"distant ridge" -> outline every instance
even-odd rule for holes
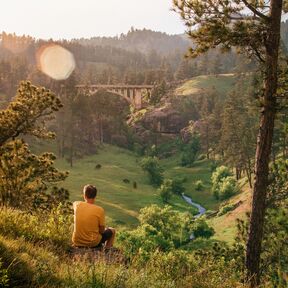
[[[100,46],[110,46],[120,48],[131,51],[138,51],[146,54],[150,53],[154,51],[161,54],[168,54],[173,51],[178,50],[182,52],[186,51],[190,44],[189,40],[184,34],[174,35],[170,35],[166,33],[162,32],[158,32],[147,29],[136,29],[132,28],[125,34],[120,34],[119,36],[109,37],[93,37],[89,39],[82,38],[78,39],[71,40],[83,45]]]

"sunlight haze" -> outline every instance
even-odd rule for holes
[[[56,39],[87,38],[95,36],[114,36],[122,33],[126,33],[132,26],[140,29],[145,28],[165,32],[169,34],[180,34],[184,32],[185,28],[180,19],[179,15],[170,10],[172,6],[172,0],[148,0],[144,1],[136,0],[125,0],[121,1],[117,0],[104,1],[96,0],[52,0],[48,1],[26,0],[10,0],[2,3],[2,14],[0,20],[1,31],[12,33],[14,32],[18,35],[27,34],[37,38],[49,39],[50,38]]]

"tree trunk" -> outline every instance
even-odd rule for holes
[[[246,256],[246,265],[248,273],[248,278],[250,282],[250,287],[257,287],[260,282],[260,265],[261,245],[262,241],[265,211],[269,169],[269,159],[270,159],[274,127],[274,123],[276,112],[276,93],[278,81],[277,77],[279,44],[280,40],[280,28],[283,0],[271,0],[270,9],[270,19],[268,24],[267,39],[265,44],[266,52],[266,62],[265,89],[263,103],[263,108],[260,121],[260,128],[257,141],[256,157],[255,162],[255,177],[253,193],[251,218],[250,219],[250,228],[248,238]]]

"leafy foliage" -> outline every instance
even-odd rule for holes
[[[237,182],[237,181],[232,175],[228,168],[225,166],[221,166],[216,169],[216,170],[212,175],[211,179],[212,183],[212,191],[216,199],[224,200],[239,192],[239,188]]]
[[[182,214],[173,210],[170,206],[165,206],[163,209],[156,205],[151,205],[140,210],[139,221],[140,219],[140,224],[137,229],[130,232],[124,232],[120,234],[119,239],[128,256],[132,256],[136,253],[140,253],[144,258],[149,256],[150,253],[155,250],[168,251],[172,250],[186,243],[189,239],[192,221],[191,215],[187,214]]]
[[[172,179],[172,192],[178,195],[183,195],[181,194],[185,192],[185,188],[183,184],[184,184],[185,180],[185,178],[181,177],[176,177]]]
[[[148,176],[151,184],[156,186],[160,186],[162,184],[163,180],[163,168],[160,166],[159,161],[156,157],[146,157],[141,160],[140,165],[144,171],[148,173]]]
[[[221,216],[224,215],[229,212],[235,209],[235,205],[231,204],[228,204],[220,208],[219,213],[218,211],[217,216]]]
[[[183,145],[182,151],[183,150],[181,158],[181,165],[187,167],[191,167],[197,158],[198,155],[200,151],[201,146],[200,145],[200,140],[199,135],[193,135],[192,139],[190,140],[188,144]]]
[[[203,190],[204,186],[203,181],[201,180],[197,180],[195,183],[195,188],[198,192],[199,191]]]
[[[193,227],[193,229],[192,229],[194,237],[197,238],[201,237],[202,238],[208,238],[212,237],[215,233],[214,229],[208,225],[206,221],[203,219],[198,219],[194,222]]]
[[[163,183],[158,190],[161,198],[163,202],[164,203],[168,203],[168,202],[172,196],[173,182],[171,179],[165,179]]]

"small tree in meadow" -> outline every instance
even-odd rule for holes
[[[199,191],[203,190],[204,187],[203,182],[202,180],[197,180],[195,183],[195,188],[198,192]]]
[[[185,188],[183,184],[185,180],[179,177],[172,179],[172,191],[174,194],[181,195],[183,192],[184,194]]]
[[[184,146],[183,149],[181,160],[181,165],[185,167],[191,167],[195,161],[196,160],[201,148],[200,144],[200,140],[199,135],[195,134],[197,135],[193,135],[193,137],[189,142],[189,143]]]
[[[165,179],[162,185],[161,186],[158,190],[161,198],[163,202],[164,203],[168,203],[172,196],[173,182],[171,179]]]
[[[157,186],[159,187],[163,182],[163,171],[164,171],[160,164],[158,159],[155,157],[146,157],[141,160],[140,165],[145,172],[147,172],[150,182],[152,185]]]

